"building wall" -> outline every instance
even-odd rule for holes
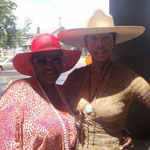
[[[141,36],[133,40],[124,43],[117,46],[114,52],[113,59],[118,63],[124,64],[125,65],[132,69],[137,73],[144,77],[147,81],[150,81],[150,7],[150,0],[110,0],[110,14],[114,17],[114,21],[116,25],[141,25],[145,27],[146,29],[145,33]],[[134,139],[135,138],[150,138],[150,109],[146,108],[144,105],[139,102],[135,100],[131,106],[131,107],[128,114],[126,123],[126,127],[131,133]]]

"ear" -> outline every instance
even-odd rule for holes
[[[84,38],[84,43],[86,48],[88,49],[87,38],[88,35],[85,35]]]

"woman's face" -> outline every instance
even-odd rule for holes
[[[102,62],[110,58],[112,54],[113,48],[115,43],[114,41],[114,37],[113,33],[108,33],[106,34],[95,34],[87,35],[87,40],[86,38],[87,46],[87,47],[92,57],[92,60],[95,60],[99,62]]]
[[[62,63],[61,59],[62,53],[61,51],[45,51],[43,52],[38,52],[33,54],[31,60],[31,61],[33,65],[34,71],[37,78],[40,82],[40,83],[47,84],[51,84],[55,83],[55,82],[58,78],[61,73],[62,69]]]

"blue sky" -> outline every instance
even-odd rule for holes
[[[69,28],[84,27],[86,21],[88,17],[93,11],[94,10],[98,8],[103,9],[107,14],[109,11],[109,0],[13,0],[17,3],[18,7],[16,11],[15,10],[15,14],[18,18],[18,27],[22,27],[24,23],[24,21],[28,18],[33,21],[32,22],[32,31],[35,32],[37,27],[40,27],[42,33],[43,32],[47,32],[52,28],[58,27],[59,25],[59,17],[61,17],[61,25],[68,29]]]

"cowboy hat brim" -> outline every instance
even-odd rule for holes
[[[70,29],[61,31],[57,36],[60,41],[65,44],[68,45],[76,47],[85,47],[84,36],[90,34],[110,33],[114,32],[115,33],[117,33],[116,40],[117,45],[119,43],[120,43],[133,39],[141,35],[145,30],[145,28],[141,26],[115,26],[111,27],[102,27],[84,28]]]
[[[31,57],[33,53],[37,53],[35,52],[28,52],[24,53],[21,53],[15,56],[13,60],[13,64],[17,71],[22,74],[32,76],[34,75],[34,72],[33,67],[31,61]],[[63,52],[62,59],[62,73],[67,71],[69,70],[76,64],[80,57],[81,53],[81,51],[79,50],[67,50],[55,48],[55,49],[52,50],[61,50]]]

